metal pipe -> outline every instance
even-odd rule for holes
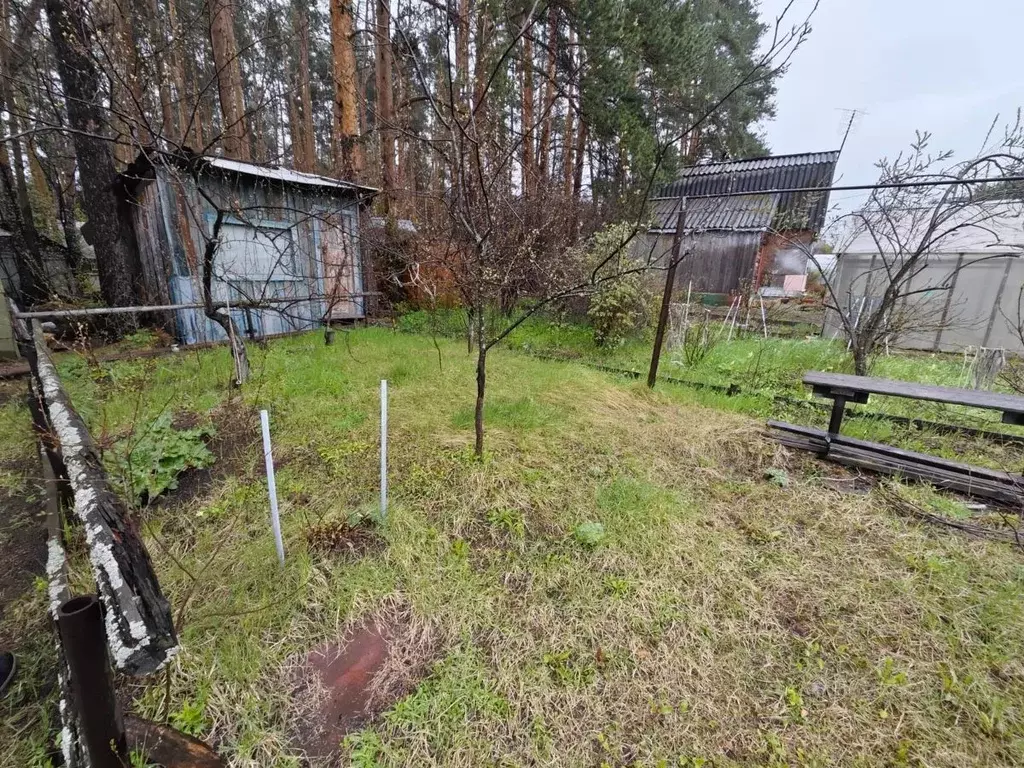
[[[78,716],[80,737],[91,768],[122,768],[128,757],[123,719],[115,693],[100,605],[95,594],[73,598],[63,603],[58,610],[58,629],[69,669],[71,689]]]
[[[101,307],[67,310],[45,310],[22,312],[16,311],[11,314],[17,319],[63,319],[80,317],[169,311],[185,309],[205,309],[205,303],[181,303],[177,304],[121,307]],[[328,296],[290,297],[273,297],[253,301],[230,304],[226,302],[215,302],[212,306],[216,309],[231,307],[237,309],[251,309],[266,308],[281,304],[295,304],[319,302],[333,298]],[[346,294],[346,297],[361,297],[379,295],[379,292],[363,292],[359,293]]]

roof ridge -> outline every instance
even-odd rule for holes
[[[814,151],[782,154],[778,155],[774,154],[763,155],[752,157],[710,161],[691,165],[683,166],[681,170],[697,168],[705,168],[720,165],[745,163],[749,163],[767,160],[778,160],[796,157],[805,157],[815,155],[835,155],[837,158],[841,150],[837,149],[832,150]]]

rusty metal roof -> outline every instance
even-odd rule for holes
[[[655,203],[660,200],[675,200],[682,196],[697,196],[739,192],[766,193],[787,189],[831,186],[839,153],[835,151],[807,153],[705,163],[683,168],[677,180],[663,187],[653,199]],[[823,226],[828,204],[828,191],[783,193],[777,195],[774,217],[770,225],[776,229],[803,229],[817,231]],[[747,197],[719,199],[723,201],[732,199],[749,200]]]
[[[775,217],[779,196],[774,194],[718,198],[699,198],[687,201],[684,231],[691,232],[720,230],[731,231],[764,231],[770,227]],[[654,217],[653,232],[674,233],[679,213],[679,198],[671,198],[653,201]]]

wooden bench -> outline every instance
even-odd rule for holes
[[[1021,501],[1024,479],[1021,475],[978,467],[938,457],[842,436],[840,431],[847,403],[867,403],[871,394],[945,403],[1001,412],[1003,423],[1024,425],[1024,397],[1006,394],[889,380],[879,378],[808,371],[803,380],[817,396],[832,399],[833,405],[827,431],[774,421],[768,421],[769,435],[786,446],[812,451],[837,462],[861,468],[923,480],[942,487],[1016,506]]]
[[[847,402],[866,404],[871,394],[945,403],[998,411],[1002,411],[1002,423],[1024,425],[1024,397],[1015,395],[916,383],[853,375],[817,372],[808,372],[803,379],[804,384],[811,386],[814,394],[834,401],[828,431],[829,435],[838,435]]]

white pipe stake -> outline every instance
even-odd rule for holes
[[[271,513],[271,524],[279,560],[284,567],[285,559],[279,513],[269,425],[269,418],[267,410],[261,410],[260,414],[261,420],[265,462]]]
[[[387,512],[387,432],[388,410],[388,391],[387,380],[381,380],[380,388],[381,412],[380,470],[380,507],[382,520],[386,518]]]

